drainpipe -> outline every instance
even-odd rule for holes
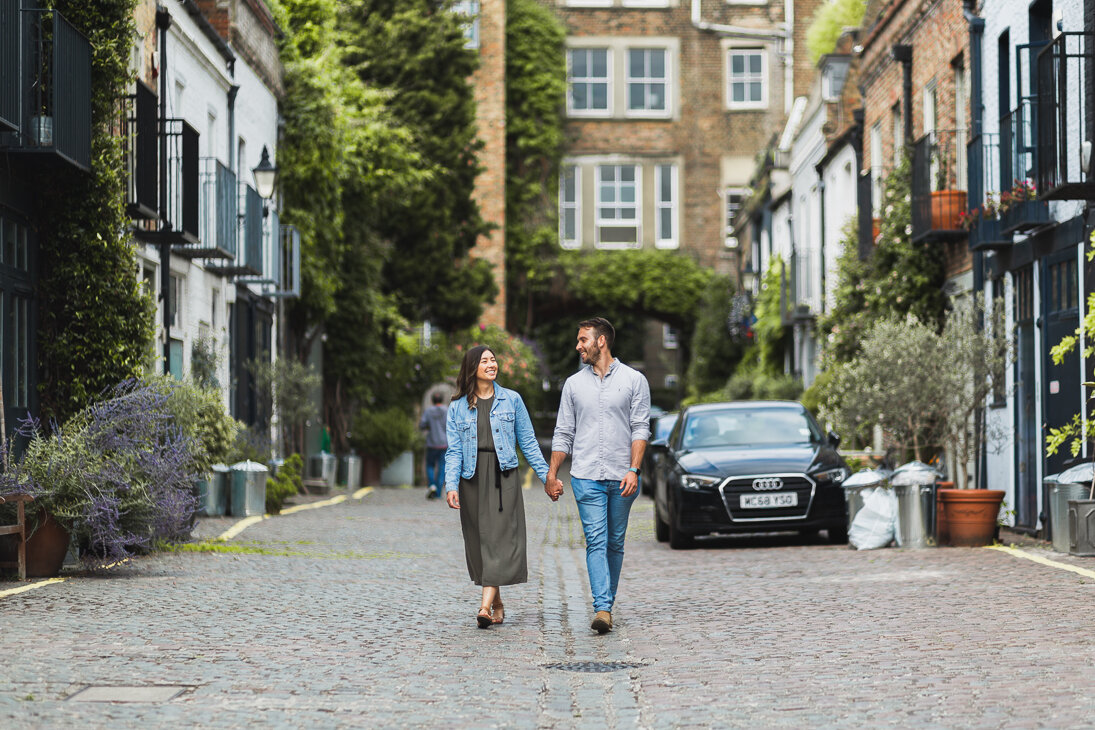
[[[870,188],[864,196],[864,186],[860,184],[862,179],[864,128],[865,110],[861,107],[853,111],[854,124],[851,139],[855,161],[858,228],[857,242],[859,259],[864,262],[870,257],[873,247],[873,239],[872,202],[870,198]]]
[[[820,271],[820,293],[819,314],[824,312],[826,308],[826,258],[825,253],[826,249],[825,206],[825,192],[826,186],[823,173],[823,166],[820,162],[814,167],[818,175],[819,207],[819,223],[820,235],[819,239]]]
[[[975,0],[963,0],[963,14],[969,25],[969,52],[971,133],[975,138],[983,133],[982,45],[985,23],[983,19],[974,14]],[[979,488],[986,488],[987,450],[984,408],[979,408],[975,415],[975,428],[979,435],[978,439],[980,446],[976,455],[975,486]],[[974,292],[982,292],[984,288],[984,264],[982,251],[975,251],[972,256]],[[968,204],[971,208],[984,196],[983,177],[979,179],[968,180],[967,187],[969,192]],[[984,171],[983,160],[978,167]],[[984,157],[984,148],[982,143],[981,150]],[[978,328],[983,324],[978,320]]]
[[[156,10],[156,26],[159,31],[160,88],[159,107],[159,123],[160,161],[159,170],[160,186],[159,195],[160,228],[163,232],[171,222],[166,219],[166,201],[168,186],[167,143],[166,130],[168,82],[167,42],[168,32],[172,22],[170,14],[165,6],[159,5]],[[169,242],[162,241],[159,245],[160,263],[160,299],[162,307],[162,321],[164,332],[163,355],[163,374],[170,374],[171,313],[169,296],[171,283],[170,266],[171,246]]]
[[[227,95],[228,125],[227,156],[228,166],[237,176],[237,181],[239,177],[237,169],[236,152],[237,148],[235,140],[236,134],[236,115],[235,104],[238,93],[240,89],[240,85],[233,85],[228,88]]]
[[[895,44],[891,50],[891,57],[902,65],[903,69],[903,117],[905,145],[910,148],[913,141],[912,130],[912,46],[903,44]]]

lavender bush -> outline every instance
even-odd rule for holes
[[[106,398],[85,408],[62,426],[55,425],[47,435],[33,418],[21,423],[20,434],[31,439],[21,460],[8,468],[0,478],[0,493],[24,492],[34,496],[36,509],[48,513],[71,532],[87,567],[95,567],[151,549],[159,542],[186,540],[198,504],[191,488],[199,471],[200,443],[179,428],[168,406],[168,394],[154,385],[128,380],[110,391]]]

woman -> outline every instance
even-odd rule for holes
[[[449,406],[447,422],[448,447],[445,458],[445,479],[446,499],[450,507],[459,510],[469,574],[474,583],[482,586],[482,601],[476,620],[480,629],[505,620],[499,586],[527,582],[525,514],[521,489],[517,479],[518,446],[541,481],[546,481],[548,466],[542,455],[526,408],[519,394],[496,384],[498,365],[494,354],[487,346],[476,346],[466,353],[458,377],[457,392]]]

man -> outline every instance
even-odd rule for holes
[[[585,534],[587,566],[595,614],[590,628],[602,634],[612,629],[611,611],[615,600],[623,559],[624,543],[630,509],[639,491],[640,469],[649,434],[650,391],[645,376],[611,356],[615,333],[611,324],[603,318],[597,317],[579,323],[576,349],[584,366],[566,381],[562,393],[545,491],[555,501],[563,493],[563,485],[556,475],[567,455],[571,455],[571,483]]]
[[[439,391],[432,394],[432,405],[425,410],[419,424],[420,430],[426,431],[426,469],[428,485],[426,495],[427,499],[441,498],[442,494],[444,477],[444,471],[442,463],[447,447],[447,436],[446,431],[447,409],[442,403],[444,399],[443,394]]]

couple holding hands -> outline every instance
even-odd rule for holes
[[[571,485],[585,533],[587,566],[595,614],[590,628],[604,634],[612,629],[611,613],[620,576],[629,511],[639,491],[640,468],[649,435],[650,390],[646,378],[611,355],[615,332],[608,320],[598,317],[579,322],[576,349],[584,366],[564,384],[552,445],[550,466],[542,456],[527,409],[518,393],[496,384],[498,366],[494,353],[486,346],[471,348],[465,355],[447,418],[448,449],[445,455],[445,487],[448,506],[459,510],[469,576],[482,590],[482,602],[475,620],[481,629],[504,622],[500,586],[527,582],[525,510],[517,477],[518,447],[554,502],[565,492],[557,473],[567,455],[571,455]]]

